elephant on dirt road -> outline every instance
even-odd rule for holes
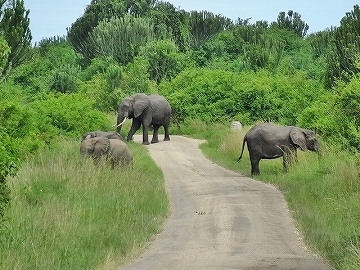
[[[262,159],[271,159],[283,157],[283,165],[284,171],[287,171],[289,166],[296,158],[297,148],[303,151],[308,150],[320,153],[320,145],[316,135],[313,131],[293,126],[279,126],[269,123],[264,123],[252,127],[246,134],[243,141],[241,153],[238,162],[242,157],[245,143],[246,141],[251,163],[251,175],[255,175],[260,173],[259,168],[259,161]]]
[[[82,136],[82,141],[86,139],[88,139],[96,137],[106,137],[110,139],[118,139],[124,141],[124,140],[120,134],[116,132],[112,131],[113,132],[99,131],[92,131],[87,133]]]
[[[95,164],[99,164],[101,160],[105,160],[110,163],[113,169],[118,165],[124,166],[127,165],[132,165],[133,155],[126,143],[121,140],[117,139],[110,139],[106,137],[95,137],[93,138],[86,139],[81,142],[80,151],[81,155],[88,156],[93,158]]]
[[[168,101],[162,96],[157,94],[149,95],[149,96],[143,93],[137,93],[122,100],[118,108],[117,124],[116,125],[118,134],[120,133],[121,127],[124,122],[127,118],[133,119],[131,128],[127,136],[127,141],[132,140],[134,133],[143,125],[143,145],[149,145],[148,134],[150,126],[154,127],[153,136],[151,143],[155,143],[159,142],[158,135],[159,128],[163,125],[165,134],[164,141],[170,140],[169,133],[169,129],[171,113],[171,107]]]

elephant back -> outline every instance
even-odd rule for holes
[[[115,139],[110,139],[110,153],[114,162],[114,163],[131,164],[133,160],[133,155],[127,144],[123,141]]]

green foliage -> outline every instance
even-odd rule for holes
[[[220,32],[227,28],[232,24],[231,20],[222,16],[218,15],[214,15],[213,13],[205,11],[191,11],[190,14],[189,26],[190,26],[191,47],[194,49],[198,49],[210,39]]]
[[[0,269],[51,269],[55,270],[70,269],[115,269],[126,260],[139,254],[147,246],[149,242],[161,229],[161,225],[168,214],[169,204],[164,184],[164,178],[161,171],[147,153],[146,148],[140,144],[130,142],[129,146],[134,155],[134,169],[122,169],[112,170],[105,166],[96,167],[91,160],[82,158],[79,153],[79,139],[74,140],[59,140],[59,146],[41,150],[36,156],[24,163],[17,176],[9,179],[12,203],[7,212],[5,224],[0,234]]]
[[[124,17],[120,18],[113,17],[108,20],[101,21],[98,26],[94,28],[89,37],[87,45],[88,49],[93,52],[93,57],[99,56],[112,57],[120,64],[126,65],[127,63],[131,62],[136,55],[138,55],[140,48],[153,39],[154,32],[153,25],[149,19],[137,18],[126,14]]]
[[[346,15],[340,22],[340,26],[334,30],[333,36],[334,34],[332,52],[328,56],[328,65],[326,83],[329,88],[335,86],[337,80],[341,80],[345,82],[349,82],[352,76],[360,72],[360,70],[356,63],[357,61],[357,57],[360,53],[360,42],[359,38],[360,32],[360,9],[359,5],[354,5],[354,10],[346,13]]]
[[[5,66],[8,61],[8,58],[11,51],[10,48],[7,43],[4,39],[0,37],[0,69],[3,70]],[[0,81],[2,81],[1,79]]]
[[[82,84],[81,91],[86,95],[94,100],[94,108],[98,109],[104,112],[112,112],[116,110],[118,101],[121,96],[121,91],[119,88],[122,78],[123,69],[116,62],[112,57],[99,57],[92,60],[90,65],[84,70],[82,72],[79,77],[86,83]]]
[[[322,92],[320,87],[316,82],[306,78],[306,74],[299,72],[290,75],[276,74],[275,76],[271,73],[264,70],[257,72],[245,72],[237,73],[218,70],[202,69],[190,69],[182,72],[174,79],[170,82],[165,82],[160,85],[159,92],[168,98],[171,105],[174,111],[178,116],[180,121],[187,119],[199,119],[206,122],[210,122],[236,120],[240,120],[243,124],[250,123],[261,120],[270,120],[286,124],[295,124],[297,115],[314,101]]]
[[[135,58],[133,62],[126,65],[122,74],[122,79],[119,87],[124,94],[126,96],[130,95],[136,92],[141,92],[149,94],[156,92],[155,82],[150,80],[149,81],[148,66],[148,62],[146,59],[139,57],[140,58]]]
[[[62,39],[58,40],[49,39],[41,41],[39,45],[33,49],[33,59],[16,69],[12,77],[15,83],[23,87],[33,99],[35,97],[41,92],[46,92],[49,90],[63,91],[72,90],[76,90],[77,86],[76,78],[79,72],[78,63],[79,60],[70,44]],[[68,84],[62,84],[63,81],[68,81]],[[71,87],[67,90],[67,85]]]
[[[0,25],[0,33],[4,38],[10,48],[10,52],[7,59],[6,63],[1,72],[3,76],[7,76],[11,68],[17,67],[31,58],[31,52],[30,48],[32,36],[29,27],[29,10],[26,10],[24,6],[24,1],[22,0],[7,1],[9,5],[3,9],[3,6],[6,0],[2,0],[0,3],[1,16]]]
[[[310,42],[314,57],[317,58],[325,55],[325,57],[330,49],[331,42],[333,41],[333,37],[334,29],[332,28],[326,30],[310,34],[306,39]]]
[[[305,37],[308,29],[309,29],[309,26],[302,20],[301,19],[301,15],[296,12],[289,10],[286,16],[286,12],[280,12],[278,16],[277,21],[276,23],[279,28],[291,30],[292,31],[300,37]]]
[[[179,53],[175,43],[169,40],[161,40],[157,41],[151,42],[142,48],[140,53],[140,57],[142,57],[148,61],[148,70],[149,78],[159,83],[164,79],[169,79],[173,78],[182,70],[184,66],[189,65],[189,60],[184,55]]]
[[[6,177],[10,176],[14,176],[18,170],[20,161],[16,152],[16,148],[14,147],[14,143],[6,132],[3,126],[0,126],[0,134],[1,138],[0,143],[0,228],[1,226],[2,219],[6,210],[9,205],[11,199],[10,196],[10,190],[6,182]]]
[[[313,104],[304,110],[298,117],[299,123],[304,126],[316,130],[325,137],[333,141],[338,143],[344,147],[349,149],[353,148],[354,151],[360,151],[360,123],[359,119],[360,105],[360,80],[358,75],[347,84],[341,84],[331,92],[328,93],[322,96]]]
[[[92,0],[90,4],[86,8],[84,14],[75,21],[71,26],[68,31],[68,39],[74,48],[76,52],[80,53],[84,56],[86,64],[94,57],[93,53],[92,48],[88,48],[88,40],[89,36],[92,31],[101,21],[109,19],[115,16],[122,17],[125,13],[125,5],[124,1],[112,0]]]
[[[167,39],[170,37],[175,43],[178,47],[181,52],[184,52],[188,50],[190,46],[189,14],[183,10],[179,10],[170,3],[161,1],[156,1],[156,3],[147,16],[153,21],[154,25],[154,31],[157,38],[162,39]]]
[[[78,86],[77,79],[78,76],[80,72],[80,67],[76,66],[66,65],[66,66],[55,69],[52,73],[50,79],[50,90],[57,92],[63,93],[67,93],[76,92]]]
[[[147,14],[154,5],[156,1],[152,0],[141,1],[137,0],[128,1],[110,0],[92,0],[86,9],[84,15],[77,19],[72,25],[68,32],[68,38],[70,42],[74,47],[76,51],[80,53],[84,56],[85,64],[89,64],[90,60],[98,56],[112,56],[120,63],[125,63],[129,62],[137,51],[137,47],[143,40],[148,38],[149,33],[143,31],[147,26],[143,24],[144,28],[138,25],[146,19],[139,18]],[[154,33],[152,29],[151,33]]]
[[[306,244],[311,250],[315,251],[327,261],[335,269],[356,269],[360,262],[360,258],[357,252],[360,248],[359,235],[360,221],[358,211],[360,204],[359,164],[360,160],[359,154],[352,154],[341,149],[332,143],[321,140],[322,150],[322,157],[320,158],[313,153],[298,151],[298,163],[293,165],[287,173],[282,173],[282,159],[264,160],[260,162],[262,173],[256,179],[276,186],[284,193],[288,206]],[[239,162],[235,162],[241,150],[242,139],[251,126],[244,126],[242,131],[230,131],[228,122],[222,125],[217,124],[209,126],[201,122],[192,121],[189,127],[184,128],[188,135],[195,133],[198,139],[206,139],[206,143],[201,144],[200,148],[208,158],[222,166],[245,175],[250,175],[250,164],[248,152],[244,151],[244,158]]]
[[[58,135],[60,134],[74,137],[78,137],[89,130],[106,130],[110,129],[110,122],[106,115],[94,109],[93,106],[94,101],[83,94],[79,93],[69,94],[48,95],[46,99],[35,101],[33,106],[39,116],[40,125],[45,136]]]

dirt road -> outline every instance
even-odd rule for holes
[[[307,251],[299,236],[291,219],[282,193],[272,186],[251,179],[218,166],[205,158],[198,147],[199,141],[179,136],[172,136],[171,141],[154,144],[148,146],[150,154],[164,173],[171,202],[171,215],[164,225],[163,231],[158,235],[144,254],[119,269],[197,269],[317,269],[331,269],[317,257]],[[142,137],[136,136],[134,141],[140,141]]]

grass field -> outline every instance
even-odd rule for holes
[[[279,188],[285,196],[291,213],[308,247],[315,251],[329,261],[335,269],[360,269],[360,154],[349,153],[329,143],[324,142],[320,139],[323,154],[320,159],[316,153],[298,151],[298,162],[291,167],[288,173],[283,173],[282,159],[266,160],[260,160],[260,175],[255,177],[257,180],[273,184]],[[241,150],[242,140],[246,132],[251,127],[245,127],[241,132],[231,132],[228,125],[214,125],[211,129],[195,122],[192,126],[184,129],[185,133],[193,134],[197,137],[205,138],[208,142],[200,146],[207,157],[220,165],[250,177],[250,162],[246,147],[241,162],[236,162]]]
[[[163,174],[148,155],[146,148],[140,144],[130,143],[130,147],[134,154],[134,167],[112,170],[105,166],[96,167],[91,160],[82,158],[79,153],[79,141],[60,141],[59,147],[42,151],[23,165],[17,177],[9,179],[12,195],[12,202],[1,234],[0,269],[53,269],[113,269],[129,258],[139,253],[159,230],[168,213],[168,199],[164,187]]]
[[[8,179],[12,192],[12,202],[0,234],[0,269],[8,270],[13,269],[114,269],[125,261],[141,252],[159,230],[169,211],[169,206],[162,172],[148,155],[146,147],[135,143],[128,143],[135,156],[133,169],[112,170],[106,166],[95,167],[91,160],[81,158],[79,154],[79,141],[61,140],[58,147],[44,150],[23,165],[17,177]],[[283,173],[281,159],[269,160],[261,160],[260,165],[261,174],[255,179],[275,185],[284,193],[291,213],[307,245],[326,259],[337,269],[360,269],[360,160],[359,155],[349,153],[331,144],[323,142],[320,137],[323,154],[322,159],[312,152],[298,152],[299,161],[287,173]],[[200,147],[207,157],[222,166],[250,176],[250,164],[246,148],[241,162],[236,161],[240,153],[243,137],[249,126],[238,132],[231,132],[228,125],[222,124],[207,125],[196,121],[175,129],[171,132],[208,140]]]

